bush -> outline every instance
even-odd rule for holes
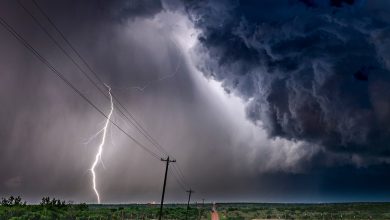
[[[65,202],[65,201],[58,200],[54,198],[52,199],[49,198],[51,197],[43,197],[41,202],[40,205],[42,206],[49,207],[53,208],[51,207],[62,208],[67,207],[66,203]]]
[[[22,202],[22,200],[20,196],[14,197],[15,196],[11,196],[7,199],[8,198],[2,198],[1,201],[1,205],[4,206],[19,206],[26,205],[26,202]]]

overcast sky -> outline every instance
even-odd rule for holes
[[[390,190],[390,62],[390,3],[386,0],[276,0],[249,1],[219,0],[112,0],[60,1],[38,0],[1,0],[0,17],[105,114],[109,113],[110,102],[88,79],[58,46],[62,46],[92,80],[99,82],[62,38],[51,23],[52,21],[104,83],[110,86],[114,95],[148,133],[176,159],[185,183],[178,184],[174,167],[170,166],[166,198],[167,202],[185,202],[187,197],[182,185],[195,190],[194,201],[243,201],[276,202],[387,201]],[[95,135],[104,126],[105,118],[58,77],[6,29],[0,25],[0,196],[20,195],[30,202],[38,202],[45,195],[73,201],[95,203],[97,198],[92,188],[91,168],[102,134]],[[97,186],[103,203],[152,202],[160,200],[165,164],[145,151],[114,126],[109,126],[101,160],[97,167]],[[166,156],[157,149],[121,115],[117,101],[112,120],[160,158]],[[38,6],[49,16],[50,21],[41,13]]]

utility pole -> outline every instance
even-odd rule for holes
[[[188,201],[187,206],[186,215],[186,219],[188,219],[188,215],[189,205],[191,197],[191,195],[194,191],[190,189],[191,190],[189,190],[185,192],[189,193]]]
[[[167,159],[160,158],[162,159],[160,160],[166,162],[166,166],[164,179],[162,195],[160,206],[160,211],[159,220],[163,219],[162,218],[163,205],[164,201],[165,191],[167,176],[168,171],[169,163],[174,162],[176,162],[176,160],[170,160],[169,156],[168,155]]]

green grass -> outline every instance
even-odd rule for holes
[[[90,205],[86,206],[74,205],[67,205],[62,207],[35,205],[19,205],[17,206],[0,206],[0,220],[11,219],[17,220],[52,219],[71,219],[84,220],[91,219],[89,220],[118,219],[154,219],[158,218],[159,209],[159,205]],[[166,205],[163,212],[166,219],[185,219],[186,211],[186,205]],[[197,219],[200,210],[192,207],[189,211],[190,219]],[[204,216],[205,219],[208,216]]]
[[[328,204],[263,204],[241,203],[226,203],[216,205],[222,220],[271,219],[370,219],[390,219],[390,203],[350,203]],[[61,207],[53,205],[25,205],[0,205],[0,220],[11,219],[27,220],[42,219],[76,219],[81,220],[94,219],[98,220],[109,219],[158,219],[159,205],[92,205],[62,205]],[[186,205],[180,205],[169,204],[164,207],[164,219],[185,219],[186,211]],[[189,219],[210,219],[211,204],[207,204],[203,207],[193,205],[189,212]]]
[[[247,204],[223,204],[218,206],[219,213],[226,219],[240,218],[245,219],[320,219],[390,219],[390,203],[347,203],[325,204]]]

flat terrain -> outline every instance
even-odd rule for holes
[[[390,203],[349,203],[327,204],[263,204],[241,203],[225,203],[216,205],[220,220],[259,219],[377,219],[390,219]],[[126,205],[65,205],[63,204],[59,206],[53,205],[26,205],[0,206],[0,219],[68,219],[94,219],[98,220],[109,219],[157,219],[159,207],[158,205],[138,205],[134,204]],[[170,204],[165,206],[164,211],[165,219],[185,219],[186,213],[186,206],[181,204]],[[193,204],[188,213],[190,219],[211,219],[211,204],[199,205]]]

